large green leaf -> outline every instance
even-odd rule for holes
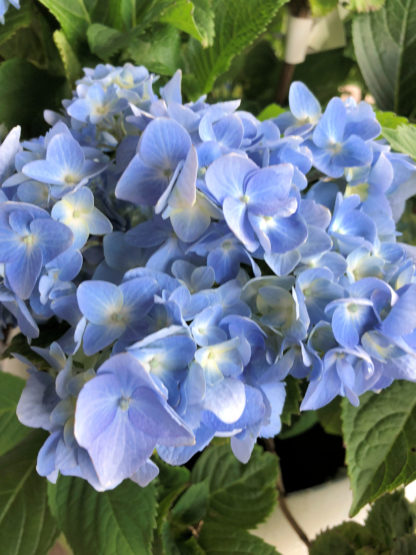
[[[202,37],[196,25],[195,20],[193,15],[194,11],[194,6],[191,0],[177,0],[169,5],[163,13],[160,20],[165,23],[168,23],[196,38],[197,40],[201,41]]]
[[[48,507],[46,488],[46,479],[39,476],[35,469],[37,454],[45,438],[45,434],[41,432],[32,432],[27,438],[11,451],[0,458],[0,525],[1,551],[2,555],[45,555],[53,543],[58,533],[55,522]]]
[[[83,0],[39,0],[54,16],[57,20],[66,36],[71,44],[75,44],[84,39],[88,25],[91,23],[89,14],[86,8]]]
[[[118,30],[99,23],[94,23],[88,27],[87,36],[89,45],[92,52],[105,61],[125,47],[130,37],[128,33],[123,33]]]
[[[151,34],[139,39],[132,40],[125,52],[125,59],[131,59],[137,64],[144,65],[151,71],[165,75],[172,75],[177,69],[179,64],[180,42],[180,35],[178,30],[172,26],[164,25],[154,29]]]
[[[58,30],[53,33],[53,38],[56,45],[60,54],[61,59],[64,66],[65,74],[68,80],[71,84],[75,82],[75,80],[81,76],[82,72],[81,65],[77,57],[63,32]]]
[[[199,542],[207,555],[279,555],[274,547],[266,543],[260,538],[251,534],[244,530],[238,530],[234,529],[214,523],[204,523],[199,539]]]
[[[377,540],[383,550],[391,549],[395,539],[414,532],[415,523],[415,519],[412,513],[410,504],[405,498],[403,490],[385,495],[375,502],[366,520],[366,528]]]
[[[172,511],[172,518],[191,524],[197,523],[204,518],[208,507],[210,490],[207,481],[203,481],[191,485],[179,499]]]
[[[149,555],[151,551],[151,546],[156,519],[157,505],[155,484],[151,484],[144,489],[130,481],[125,481],[114,490],[98,493],[82,479],[60,476],[56,488],[50,492],[52,496],[52,505],[57,515],[58,522],[75,554],[76,555],[89,555],[93,554],[106,555],[120,554],[125,555]]]
[[[375,539],[368,530],[361,525],[355,522],[344,522],[338,526],[320,533],[313,541],[309,551],[309,555],[356,555],[359,549],[364,548],[375,544]],[[379,552],[375,550],[374,555]],[[371,555],[371,550],[368,555]]]
[[[353,42],[358,63],[364,78],[380,109],[391,110],[403,115],[409,115],[415,108],[416,84],[416,43],[415,39],[416,29],[416,0],[386,0],[385,6],[381,10],[354,18],[353,25]]]
[[[207,518],[227,526],[241,528],[253,528],[264,520],[272,511],[276,502],[276,484],[278,468],[276,457],[269,453],[265,452],[259,447],[255,447],[249,462],[245,465],[239,462],[231,452],[230,446],[227,444],[213,445],[206,449],[198,460],[192,471],[192,479],[194,483],[205,481],[209,487],[209,505]]]
[[[39,69],[22,59],[13,58],[4,62],[0,66],[0,122],[6,124],[9,128],[18,124],[22,125],[25,136],[39,134],[46,126],[43,120],[43,112],[45,108],[58,109],[65,82],[64,78],[56,77],[45,71]]]
[[[0,371],[0,455],[2,455],[11,449],[25,437],[29,433],[29,429],[20,424],[16,415],[16,410],[17,404],[24,386],[24,380],[12,375]]]
[[[185,64],[187,71],[187,79],[184,84],[192,95],[209,92],[212,88],[217,77],[228,69],[233,58],[239,54],[263,32],[285,0],[232,0],[214,0],[213,5],[215,16],[215,38],[212,46],[205,49],[197,40],[193,39],[189,42],[185,57]]]
[[[202,47],[212,46],[215,34],[215,16],[212,7],[212,0],[193,0],[194,8],[194,19],[202,38]]]
[[[317,410],[317,414],[319,422],[323,428],[326,433],[334,435],[342,435],[341,408],[341,398],[338,396],[332,401],[327,405]]]
[[[310,555],[376,555],[381,554],[411,555],[416,542],[412,541],[414,530],[415,518],[410,503],[405,499],[403,490],[382,496],[372,507],[364,526],[352,521],[345,522],[333,528],[320,533],[313,542],[309,550]]]
[[[379,394],[368,393],[361,397],[359,407],[354,407],[344,400],[342,414],[344,438],[346,445],[346,460],[353,493],[353,502],[350,513],[354,515],[367,503],[374,500],[384,493],[392,490],[402,484],[406,484],[416,478],[416,384],[405,381],[395,381],[392,385]]]

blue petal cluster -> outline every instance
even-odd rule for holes
[[[416,167],[408,157],[394,153],[380,136],[380,127],[369,104],[332,99],[324,111],[303,83],[291,84],[289,112],[263,122],[239,108],[239,101],[208,104],[204,97],[189,103],[182,102],[180,71],[155,94],[156,77],[142,67],[101,65],[85,71],[71,100],[64,101],[62,113],[45,112],[52,129],[44,136],[21,143],[19,127],[12,130],[0,147],[0,262],[2,266],[0,292],[2,326],[18,325],[29,341],[39,335],[43,323],[53,318],[63,335],[47,349],[33,348],[45,360],[50,372],[40,371],[28,362],[30,376],[18,406],[18,416],[25,425],[44,428],[51,434],[39,453],[38,472],[54,481],[59,473],[84,477],[98,490],[113,488],[127,477],[144,486],[159,473],[151,458],[155,448],[162,460],[174,465],[184,464],[216,436],[230,437],[232,450],[239,461],[247,462],[257,438],[278,435],[285,398],[285,378],[290,375],[307,383],[302,410],[317,409],[341,394],[357,405],[361,394],[386,388],[396,379],[416,380],[416,280],[411,248],[397,241],[396,225],[408,197],[416,191]]]

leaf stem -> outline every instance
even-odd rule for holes
[[[278,467],[278,476],[276,486],[278,493],[278,501],[282,512],[295,532],[298,536],[301,541],[309,548],[311,543],[308,537],[304,531],[298,523],[293,515],[290,510],[286,501],[286,494],[284,486],[282,479],[282,475],[280,465],[279,458],[276,452],[275,447],[274,438],[264,439],[265,448],[276,456]]]

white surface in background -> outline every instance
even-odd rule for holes
[[[352,520],[363,524],[367,515],[369,507],[364,507],[354,518],[350,519],[348,514],[352,501],[352,493],[350,489],[348,478],[340,478],[313,488],[290,494],[286,497],[286,502],[293,516],[311,541],[322,531],[335,526],[346,520]],[[292,528],[278,506],[277,506],[266,522],[258,527],[253,533],[275,547],[283,555],[308,555],[308,550]],[[411,501],[416,500],[416,481],[406,486],[406,497]]]

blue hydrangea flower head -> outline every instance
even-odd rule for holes
[[[75,416],[75,436],[80,445],[84,447],[90,455],[100,481],[107,490],[117,486],[121,481],[134,475],[148,459],[157,445],[191,445],[195,441],[192,433],[166,401],[166,394],[157,387],[141,364],[131,354],[119,354],[111,358],[100,367],[95,378],[86,383],[78,397]]]
[[[45,160],[36,160],[25,165],[22,170],[25,175],[33,179],[52,186],[51,192],[53,196],[60,197],[67,192],[76,190],[83,186],[93,177],[102,172],[105,166],[103,164],[86,159],[83,149],[70,133],[59,133],[50,140],[47,148]]]
[[[82,187],[74,192],[66,195],[58,202],[52,208],[51,214],[54,219],[63,223],[70,228],[74,236],[73,248],[79,249],[84,246],[90,234],[93,235],[104,235],[112,232],[112,223],[98,209],[94,207],[94,197],[92,192],[86,187]]]
[[[185,160],[191,146],[191,140],[185,129],[179,124],[172,120],[164,118],[158,118],[149,124],[141,137],[138,147],[138,151],[117,183],[116,196],[121,199],[140,205],[155,205],[160,197],[174,177],[179,163]]]
[[[5,277],[10,288],[22,299],[27,299],[32,292],[43,266],[70,247],[73,241],[72,231],[66,226],[51,219],[47,212],[33,205],[21,203],[7,202],[0,205],[0,261],[5,264]]]
[[[152,307],[154,302],[154,296],[158,289],[156,281],[150,278],[143,277],[141,278],[131,279],[118,286],[108,282],[96,280],[86,281],[80,284],[77,291],[77,296],[79,307],[87,322],[83,337],[83,347],[86,354],[91,355],[108,346],[118,339],[121,344],[125,341],[130,342],[140,339],[146,324],[143,318]]]
[[[368,144],[358,135],[351,133],[357,129],[347,127],[347,111],[345,106],[341,99],[335,97],[329,103],[322,117],[316,127],[313,133],[312,138],[308,145],[312,152],[315,166],[320,170],[332,177],[341,177],[344,172],[344,168],[348,167],[363,166],[370,163],[372,159],[372,153]]]

